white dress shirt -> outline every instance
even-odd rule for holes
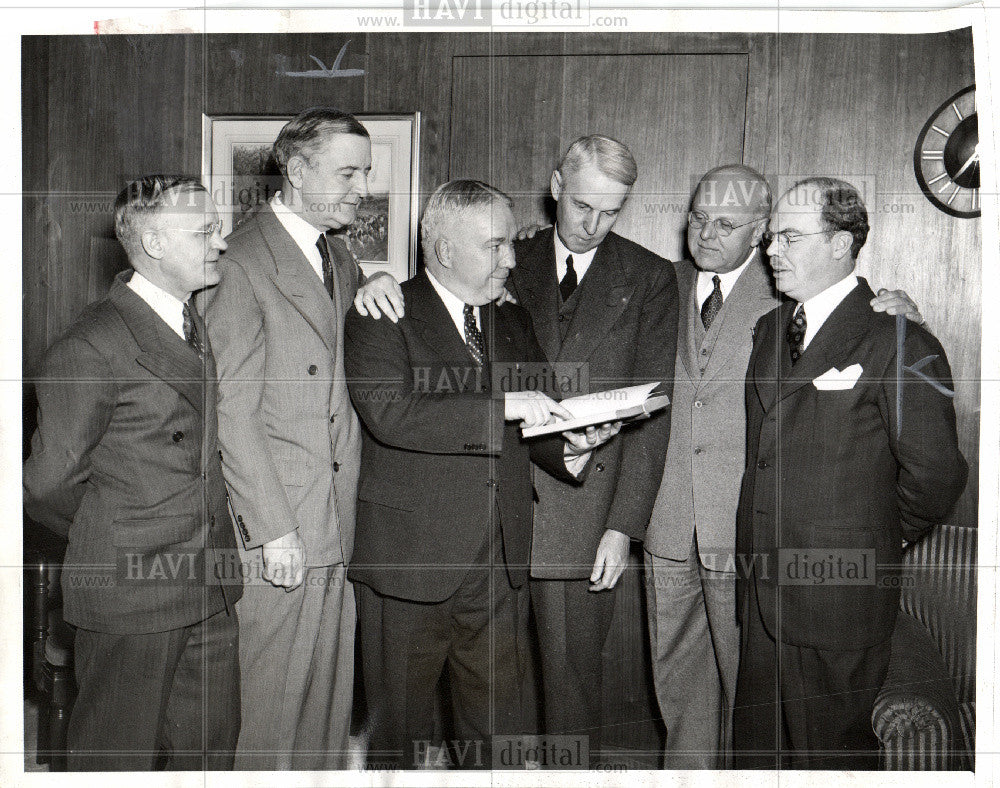
[[[567,271],[566,261],[568,256],[572,254],[574,270],[576,274],[578,284],[582,281],[597,252],[597,246],[585,253],[573,253],[560,241],[557,226],[553,232],[557,275],[557,282],[561,282]]]
[[[857,285],[858,281],[856,274],[852,272],[846,277],[805,302],[801,302],[804,310],[806,322],[806,330],[803,342],[803,350],[806,348],[830,315]]]
[[[323,275],[322,258],[317,243],[321,231],[292,211],[281,201],[281,192],[279,191],[271,198],[270,205],[278,220],[304,254],[318,277],[323,281]]]
[[[146,302],[163,321],[181,338],[185,340],[183,311],[184,303],[171,294],[166,292],[143,276],[138,271],[134,271],[126,285]]]
[[[696,286],[697,300],[699,307],[703,306],[706,300],[710,296],[714,289],[713,277],[718,276],[720,280],[720,288],[724,300],[728,298],[737,281],[747,267],[754,256],[756,250],[752,248],[747,258],[739,267],[729,272],[721,273],[699,270]]]
[[[465,341],[465,322],[464,311],[465,303],[450,291],[432,275],[429,269],[425,269],[430,282],[442,300],[457,330]],[[477,326],[481,331],[482,326],[479,313],[479,306],[474,306],[473,311]]]

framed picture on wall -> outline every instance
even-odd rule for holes
[[[369,194],[359,206],[355,222],[346,230],[346,241],[367,275],[386,270],[400,282],[415,274],[418,218],[419,152],[420,113],[403,115],[355,115],[369,132],[372,146],[372,168],[368,181]],[[271,152],[272,144],[291,116],[203,116],[202,178],[220,212],[225,234],[229,233],[257,206],[268,201],[281,187],[282,177]]]

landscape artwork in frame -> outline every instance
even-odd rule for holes
[[[366,275],[386,270],[400,282],[415,274],[418,215],[417,187],[418,183],[419,113],[408,115],[362,115],[356,116],[370,134],[372,146],[372,168],[368,181],[369,194],[359,206],[355,222],[346,231],[347,244],[359,261]],[[258,206],[268,201],[280,190],[282,177],[270,149],[281,129],[291,118],[287,116],[207,116],[203,118],[203,180],[220,212],[224,234],[228,234]]]

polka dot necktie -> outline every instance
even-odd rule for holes
[[[724,299],[721,290],[721,278],[717,275],[712,278],[714,287],[711,293],[704,302],[701,309],[701,320],[706,331],[710,328],[712,323],[722,307]]]
[[[475,309],[472,305],[466,304],[463,308],[465,341],[470,352],[478,365],[485,366],[486,356],[485,345],[483,336],[476,322]]]
[[[791,360],[794,365],[800,357],[804,349],[804,341],[807,325],[803,307],[800,303],[794,314],[791,322],[788,327],[787,338],[791,356]]]

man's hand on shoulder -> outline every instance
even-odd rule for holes
[[[302,584],[304,568],[304,545],[296,530],[262,545],[263,570],[263,578],[275,586],[291,590]]]
[[[364,286],[359,288],[354,300],[354,305],[361,316],[370,316],[375,319],[379,319],[383,313],[394,323],[404,316],[404,297],[399,284],[392,275],[386,272],[379,272],[368,279]]]
[[[597,549],[594,566],[590,578],[590,591],[601,591],[613,589],[624,571],[627,564],[630,542],[629,536],[619,531],[607,529],[602,537]]]
[[[537,232],[547,229],[553,225],[549,224],[533,224],[521,228],[515,236],[515,240],[521,241],[533,238]]]
[[[891,315],[903,315],[909,320],[919,325],[923,324],[925,320],[921,314],[917,305],[903,289],[890,291],[885,288],[880,288],[875,298],[870,301],[870,305],[875,312],[886,312]]]

